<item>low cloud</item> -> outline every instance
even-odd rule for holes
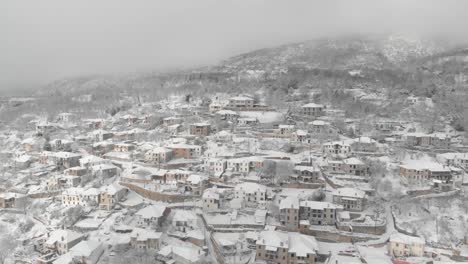
[[[2,38],[0,45],[0,89],[16,87],[36,87],[55,79],[84,74],[94,74],[123,73],[212,64],[233,55],[260,48],[321,37],[333,37],[345,34],[401,34],[419,37],[435,37],[451,42],[467,42],[466,29],[468,25],[465,12],[468,8],[468,1],[446,0],[437,1],[425,0],[413,0],[353,1],[345,0],[309,1],[241,0],[221,1],[217,0],[133,1],[104,0],[98,1],[85,0],[79,1],[46,0],[42,1],[12,1],[0,2],[0,31]]]

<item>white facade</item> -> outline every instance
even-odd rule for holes
[[[265,203],[267,195],[267,187],[256,183],[249,182],[245,182],[240,184],[239,184],[234,188],[235,194],[235,198],[244,200],[245,201],[247,205],[252,206]]]

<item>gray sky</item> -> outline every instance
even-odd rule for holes
[[[151,0],[84,0],[74,1],[52,0],[1,0],[0,5],[0,89],[41,85],[55,79],[77,75],[99,73],[123,73],[212,64],[230,56],[260,48],[326,36],[334,36],[347,33],[371,34],[392,33],[420,36],[442,36],[452,40],[465,40],[468,26],[468,1],[456,0],[345,0],[305,1],[286,0],[282,1],[268,0],[169,0],[165,1]]]

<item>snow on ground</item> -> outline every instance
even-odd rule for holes
[[[390,264],[392,263],[390,256],[386,255],[388,251],[386,246],[380,247],[379,247],[378,247],[356,246],[362,258],[366,260],[367,263]]]
[[[331,254],[330,259],[328,259],[326,263],[335,264],[335,263],[358,264],[362,263],[359,258],[358,253],[353,245],[349,243],[336,243],[318,242],[319,252],[323,254]]]
[[[433,242],[452,243],[463,238],[464,235],[468,233],[468,206],[466,202],[462,201],[457,197],[439,197],[439,198],[411,200],[398,204],[395,211],[396,221],[399,226],[408,230],[417,230],[417,234],[424,236],[427,242]]]

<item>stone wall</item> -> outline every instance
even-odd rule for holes
[[[61,191],[53,191],[49,192],[37,193],[29,194],[28,196],[33,199],[42,198],[47,198],[59,195],[61,194]]]
[[[287,188],[291,188],[308,189],[316,189],[324,187],[326,185],[323,183],[290,183],[286,185]]]
[[[351,225],[352,229],[352,231],[349,224],[350,223],[337,223],[337,228],[342,231],[360,233],[370,234],[377,235],[381,235],[385,233],[386,231],[386,222],[382,223],[380,223],[376,225]]]
[[[199,198],[199,196],[188,195],[174,194],[167,194],[148,190],[136,185],[130,183],[124,182],[119,182],[119,184],[126,187],[144,197],[151,200],[156,201],[161,201],[173,203],[176,202],[183,202],[187,200],[191,200],[197,198]]]
[[[377,239],[376,237],[368,236],[364,234],[345,233],[338,230],[335,231],[327,230],[314,229],[313,227],[309,226],[301,226],[298,231],[303,234],[314,236],[317,240],[322,241],[342,243],[348,243],[363,242]]]

